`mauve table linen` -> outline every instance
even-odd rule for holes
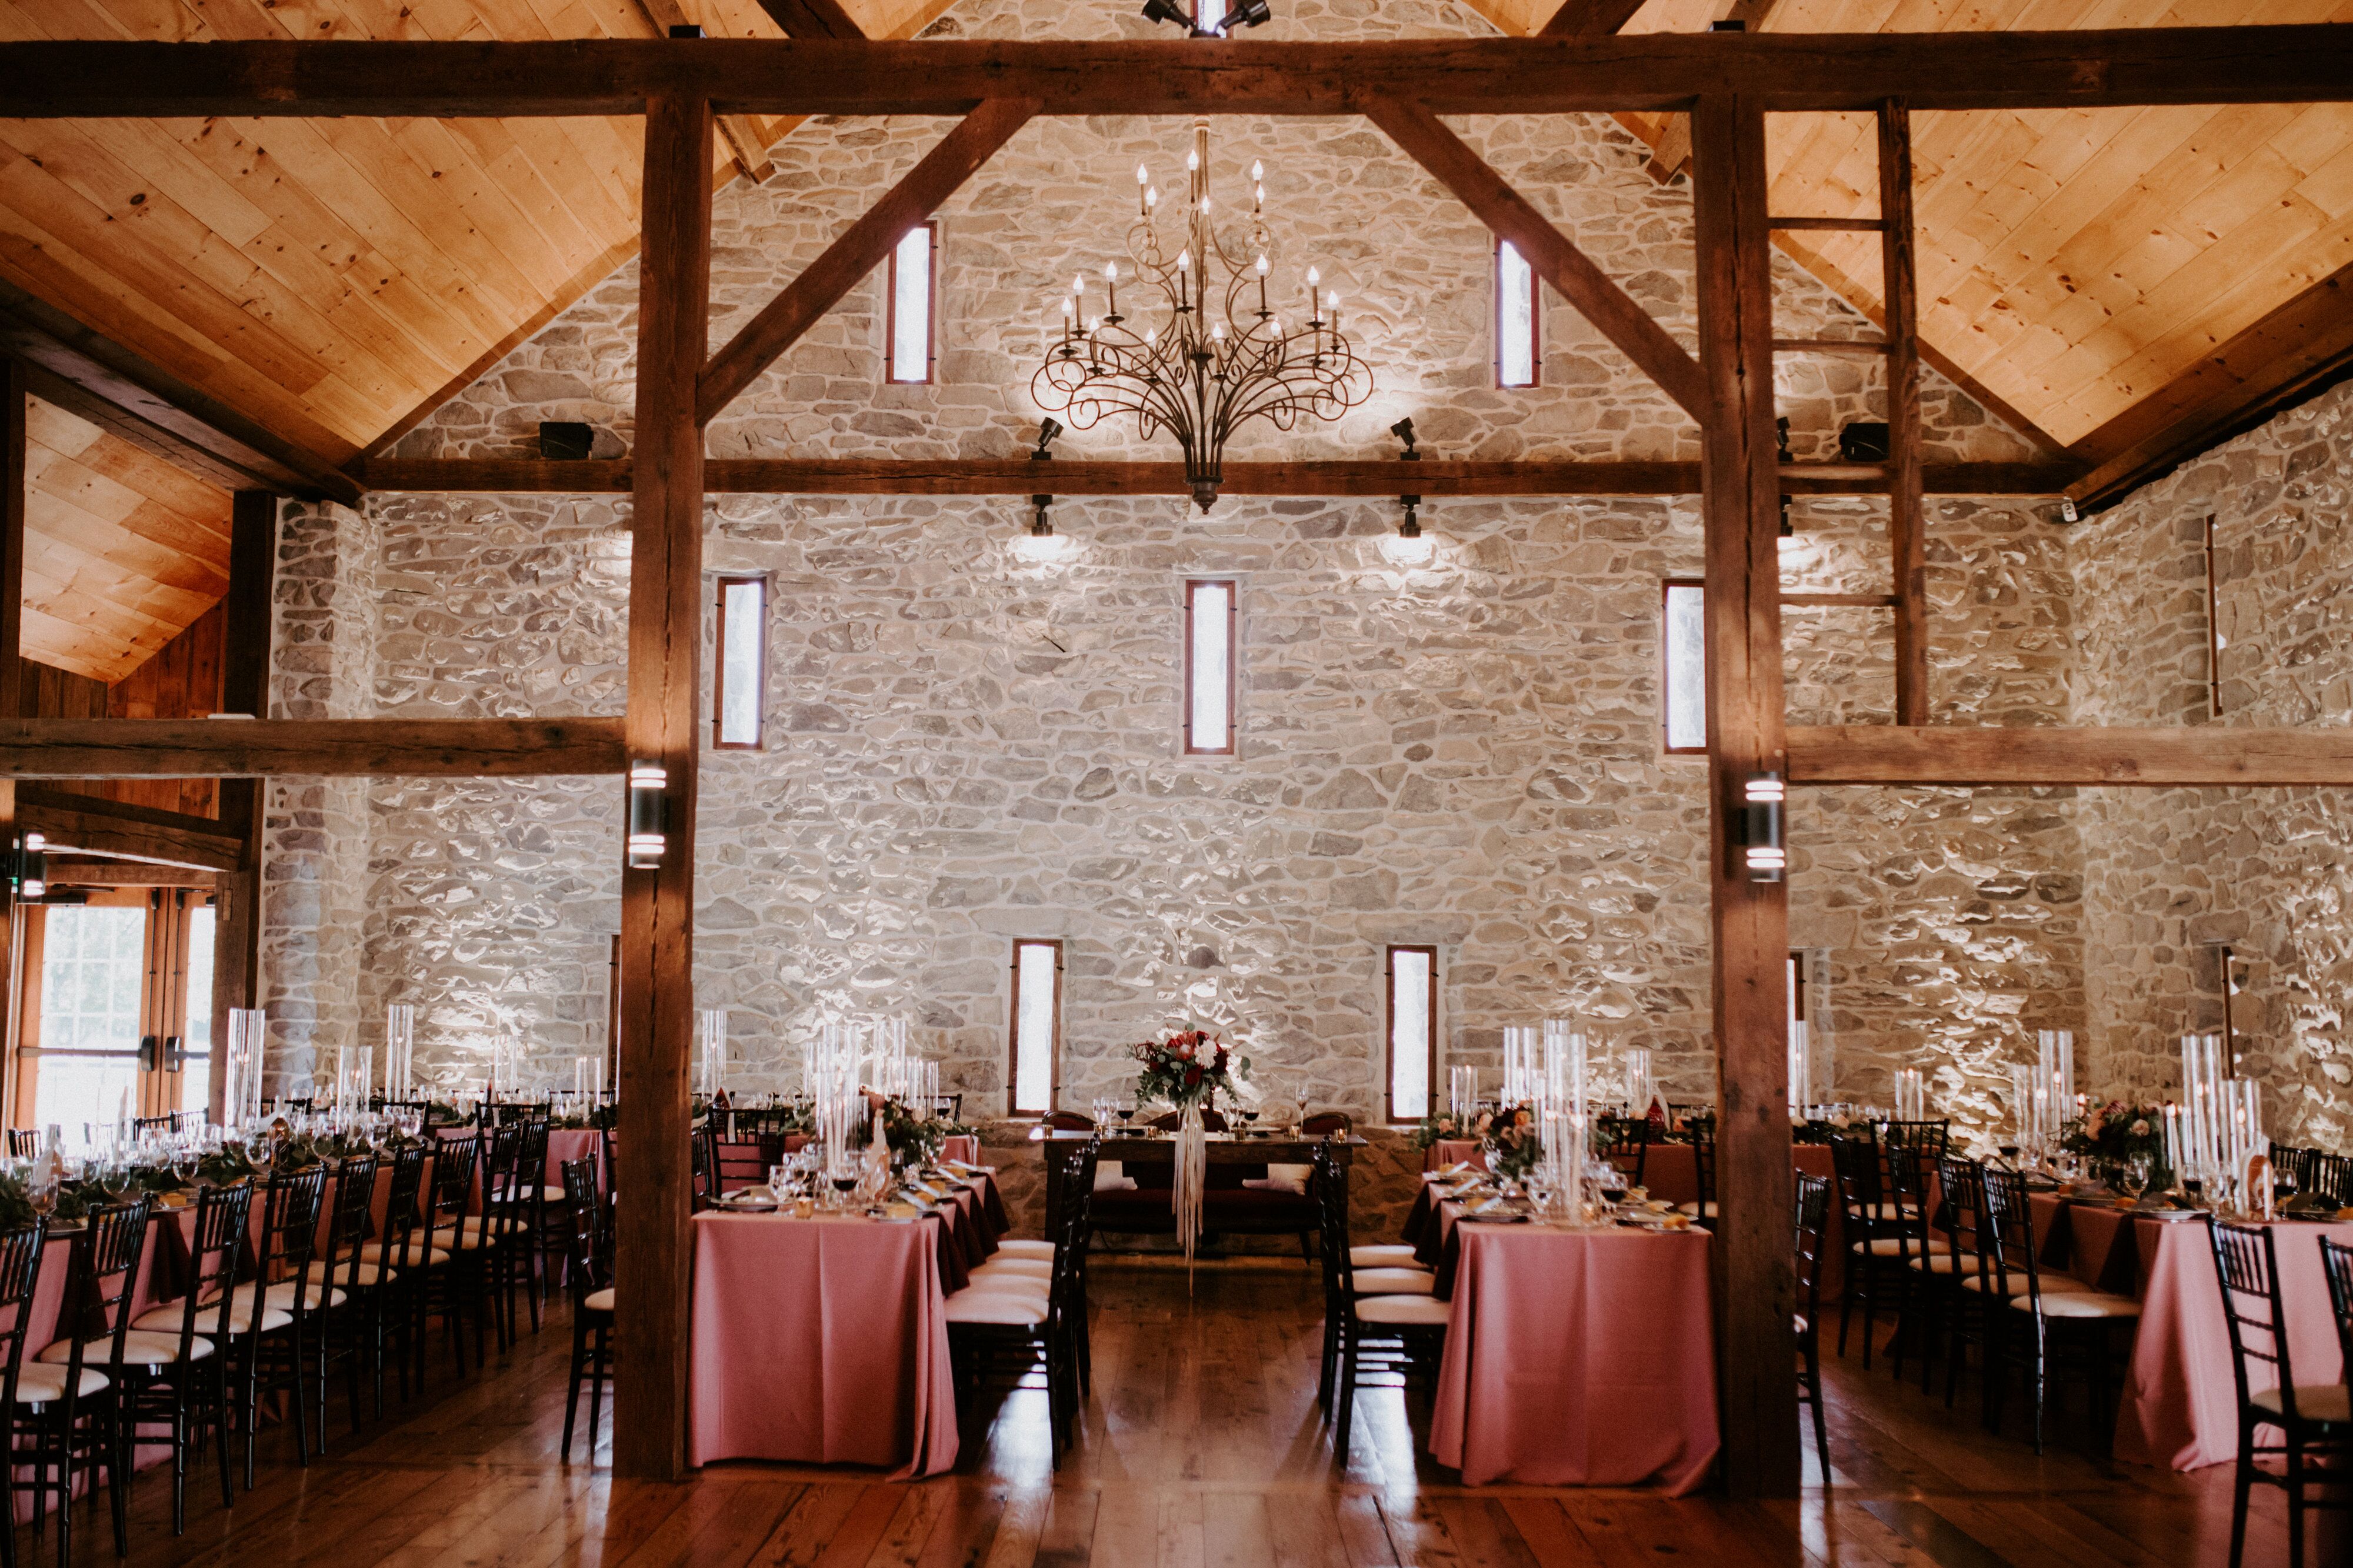
[[[930,1225],[705,1213],[694,1217],[690,1458],[698,1466],[730,1458],[865,1465],[888,1469],[895,1480],[941,1473],[954,1466],[958,1438],[936,1232]]]
[[[1633,1486],[1653,1482],[1675,1497],[1700,1488],[1719,1448],[1712,1346],[1708,1237],[1704,1233],[1653,1234],[1627,1229],[1586,1232],[1468,1224],[1458,1226],[1460,1255],[1434,1405],[1430,1452],[1471,1486],[1500,1481],[1535,1485]]]

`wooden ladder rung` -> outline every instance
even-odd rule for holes
[[[1846,594],[1783,594],[1779,601],[1784,607],[1814,608],[1839,607],[1894,607],[1899,601],[1892,595]]]
[[[1773,229],[1790,230],[1859,232],[1883,232],[1884,225],[1883,219],[1821,216],[1768,216],[1768,226]]]
[[[1772,344],[1774,352],[1808,352],[1837,354],[1885,355],[1893,345],[1883,341],[1833,339],[1775,339]]]

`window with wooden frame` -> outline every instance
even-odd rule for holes
[[[1437,995],[1438,952],[1434,944],[1390,944],[1386,951],[1387,1026],[1386,1108],[1390,1122],[1417,1122],[1430,1114],[1438,1066]]]
[[[1704,586],[1703,579],[1677,577],[1662,581],[1661,628],[1661,714],[1663,750],[1670,754],[1704,754],[1707,746],[1706,720]]]
[[[209,1079],[209,1047],[214,913],[200,890],[124,887],[91,889],[85,903],[22,906],[22,963],[13,1067],[11,1123],[22,1127],[61,1126],[68,1149],[79,1148],[125,1116],[148,1117],[206,1107]]]
[[[894,384],[928,384],[934,381],[936,354],[936,225],[925,222],[909,230],[891,251],[886,287],[886,381]]]
[[[1185,594],[1184,680],[1182,735],[1184,753],[1190,755],[1233,755],[1236,752],[1236,684],[1238,604],[1237,583],[1227,579],[1188,579]]]
[[[760,749],[764,740],[767,581],[762,575],[723,575],[717,579],[712,742],[714,749]]]
[[[1012,951],[1012,995],[1008,1071],[1008,1115],[1041,1115],[1053,1110],[1058,1097],[1061,1029],[1060,989],[1062,942],[1058,939],[1015,939]]]
[[[1495,246],[1493,273],[1495,367],[1498,386],[1508,390],[1539,385],[1541,372],[1541,333],[1539,288],[1530,265],[1509,242],[1498,239]]]

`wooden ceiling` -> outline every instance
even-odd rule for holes
[[[634,120],[0,121],[0,276],[265,429],[333,464],[380,448],[635,254],[640,148]],[[2229,399],[2300,342],[2306,357],[2353,266],[2353,106],[1917,114],[1922,337],[1932,357],[1976,383],[1992,405],[2092,465],[2123,462],[2177,430],[2200,400]],[[133,666],[219,596],[225,502],[120,441],[49,409],[39,457],[53,476],[35,507],[52,522],[28,585],[27,652],[91,675]],[[681,21],[733,37],[779,37],[769,13],[825,22],[825,0],[0,0],[0,37],[543,39],[650,37]],[[2160,10],[2127,0],[1471,0],[1500,30],[1698,31],[1728,13],[1767,31],[1976,30],[2353,20],[2353,0],[2179,0]],[[1873,148],[1863,119],[1820,114],[1777,121],[1771,157],[1776,213],[1861,216],[1873,211]],[[1875,238],[1810,232],[1781,237],[1786,248],[1867,312],[1879,302]],[[913,37],[953,0],[846,0],[847,16],[872,37]],[[733,121],[722,155],[754,176],[791,122]],[[1671,164],[1680,130],[1673,116],[1627,118]]]
[[[2129,411],[2192,372],[2229,341],[2353,262],[2353,104],[1921,113],[1913,117],[1921,335],[1932,347],[2052,438],[2096,464],[2115,455],[2134,429]],[[1744,0],[1753,29],[1810,32],[2030,29],[2353,21],[2353,0],[2179,0],[2160,6],[2113,0]],[[1771,122],[1772,209],[1777,215],[1871,216],[1877,210],[1873,131],[1864,116],[1791,115]],[[1880,302],[1878,239],[1873,235],[1809,233],[1782,236],[1783,247],[1852,302],[1874,313]],[[1720,0],[1648,0],[1626,31],[1700,30],[1729,8]],[[1662,116],[1635,126],[1657,147],[1671,129]]]
[[[223,598],[227,585],[231,500],[228,493],[38,398],[28,400],[24,655],[36,661],[111,684],[127,677]]]

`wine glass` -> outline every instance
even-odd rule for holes
[[[1137,1112],[1137,1108],[1134,1103],[1121,1105],[1115,1112],[1121,1124],[1121,1131],[1124,1136],[1131,1131],[1133,1120]]]
[[[768,1167],[768,1187],[772,1198],[780,1204],[786,1201],[789,1194],[792,1173],[791,1165],[785,1163],[779,1163]]]
[[[1237,1108],[1236,1114],[1243,1123],[1246,1133],[1254,1131],[1254,1126],[1261,1112],[1255,1108]]]
[[[1540,1165],[1530,1172],[1521,1184],[1538,1220],[1550,1218],[1557,1191]]]
[[[28,1195],[36,1214],[46,1219],[54,1214],[60,1194],[60,1184],[57,1176],[53,1173],[31,1186]]]
[[[2151,1173],[2151,1162],[2147,1154],[2133,1154],[2126,1159],[2118,1172],[2118,1185],[2128,1199],[2137,1202],[2148,1186]]]
[[[2284,1210],[2286,1205],[2297,1195],[2300,1184],[2297,1173],[2293,1163],[2282,1162],[2274,1166],[2273,1193],[2276,1212]]]
[[[832,1206],[838,1209],[845,1209],[849,1206],[850,1195],[860,1179],[860,1173],[853,1170],[846,1173],[837,1173],[829,1178],[835,1195]]]

